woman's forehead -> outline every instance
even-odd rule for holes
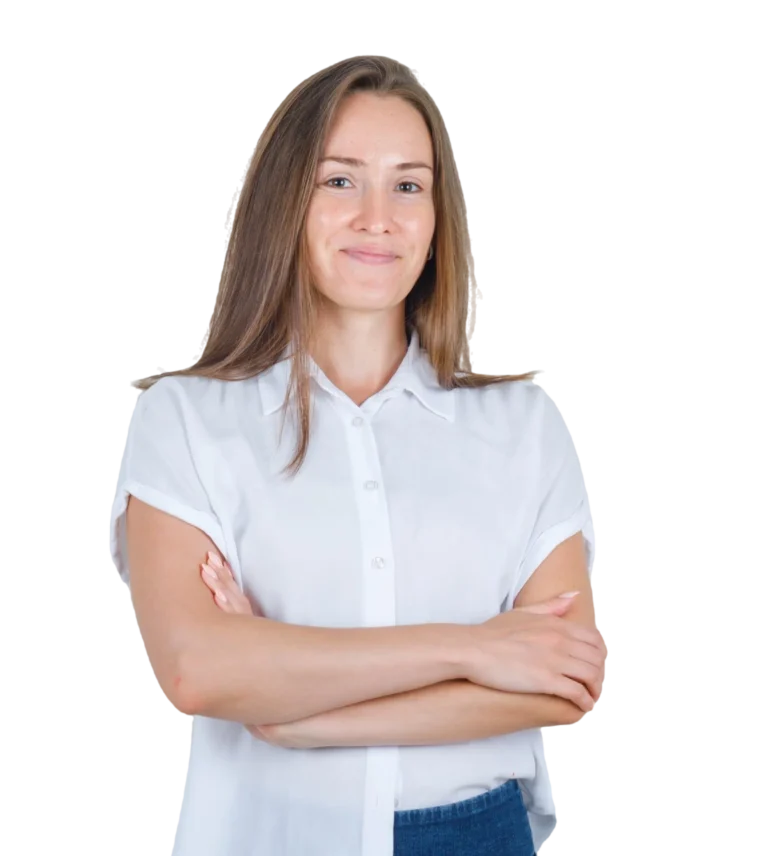
[[[326,139],[321,163],[328,158],[339,158],[348,165],[360,168],[373,165],[394,169],[414,168],[417,163],[433,168],[432,139],[425,121],[417,109],[400,98],[394,97],[383,98],[365,93],[356,93],[340,105]]]

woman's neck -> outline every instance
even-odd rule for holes
[[[321,325],[311,350],[312,357],[331,383],[359,405],[385,387],[400,366],[408,350],[408,340],[405,329],[405,320],[402,314],[384,319],[381,313],[377,313],[375,318],[370,314],[353,318],[335,319]]]

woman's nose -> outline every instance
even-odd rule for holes
[[[358,228],[364,229],[369,232],[385,232],[390,228],[392,221],[391,201],[388,194],[377,190],[367,190],[360,199],[360,209],[357,216],[357,222]]]

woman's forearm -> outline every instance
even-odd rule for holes
[[[186,687],[184,710],[188,713],[258,725],[289,722],[371,699],[408,691],[464,676],[471,627],[457,624],[429,624],[364,628],[327,628],[289,624],[251,615],[222,615],[188,635],[180,668],[180,684]]]
[[[342,746],[430,745],[473,741],[526,729],[574,723],[582,717],[583,710],[570,701],[554,695],[525,693],[509,693],[482,686],[460,678],[385,697],[365,701],[334,710],[328,711],[282,726],[289,735],[294,731],[302,744],[315,747]]]

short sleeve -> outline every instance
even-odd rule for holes
[[[549,395],[537,386],[538,396],[534,421],[535,440],[534,444],[535,454],[534,478],[531,491],[536,507],[534,522],[515,581],[515,589],[510,603],[542,562],[557,545],[578,532],[582,531],[587,553],[587,569],[591,579],[595,550],[595,536],[589,500],[580,462],[569,430],[559,410]]]
[[[206,446],[200,422],[188,399],[183,386],[173,377],[159,379],[152,387],[140,392],[130,421],[111,512],[110,529],[110,547],[112,559],[123,581],[130,586],[126,546],[125,513],[129,494],[200,529],[210,537],[222,554],[226,555],[221,525],[214,511],[200,472],[205,463]]]

